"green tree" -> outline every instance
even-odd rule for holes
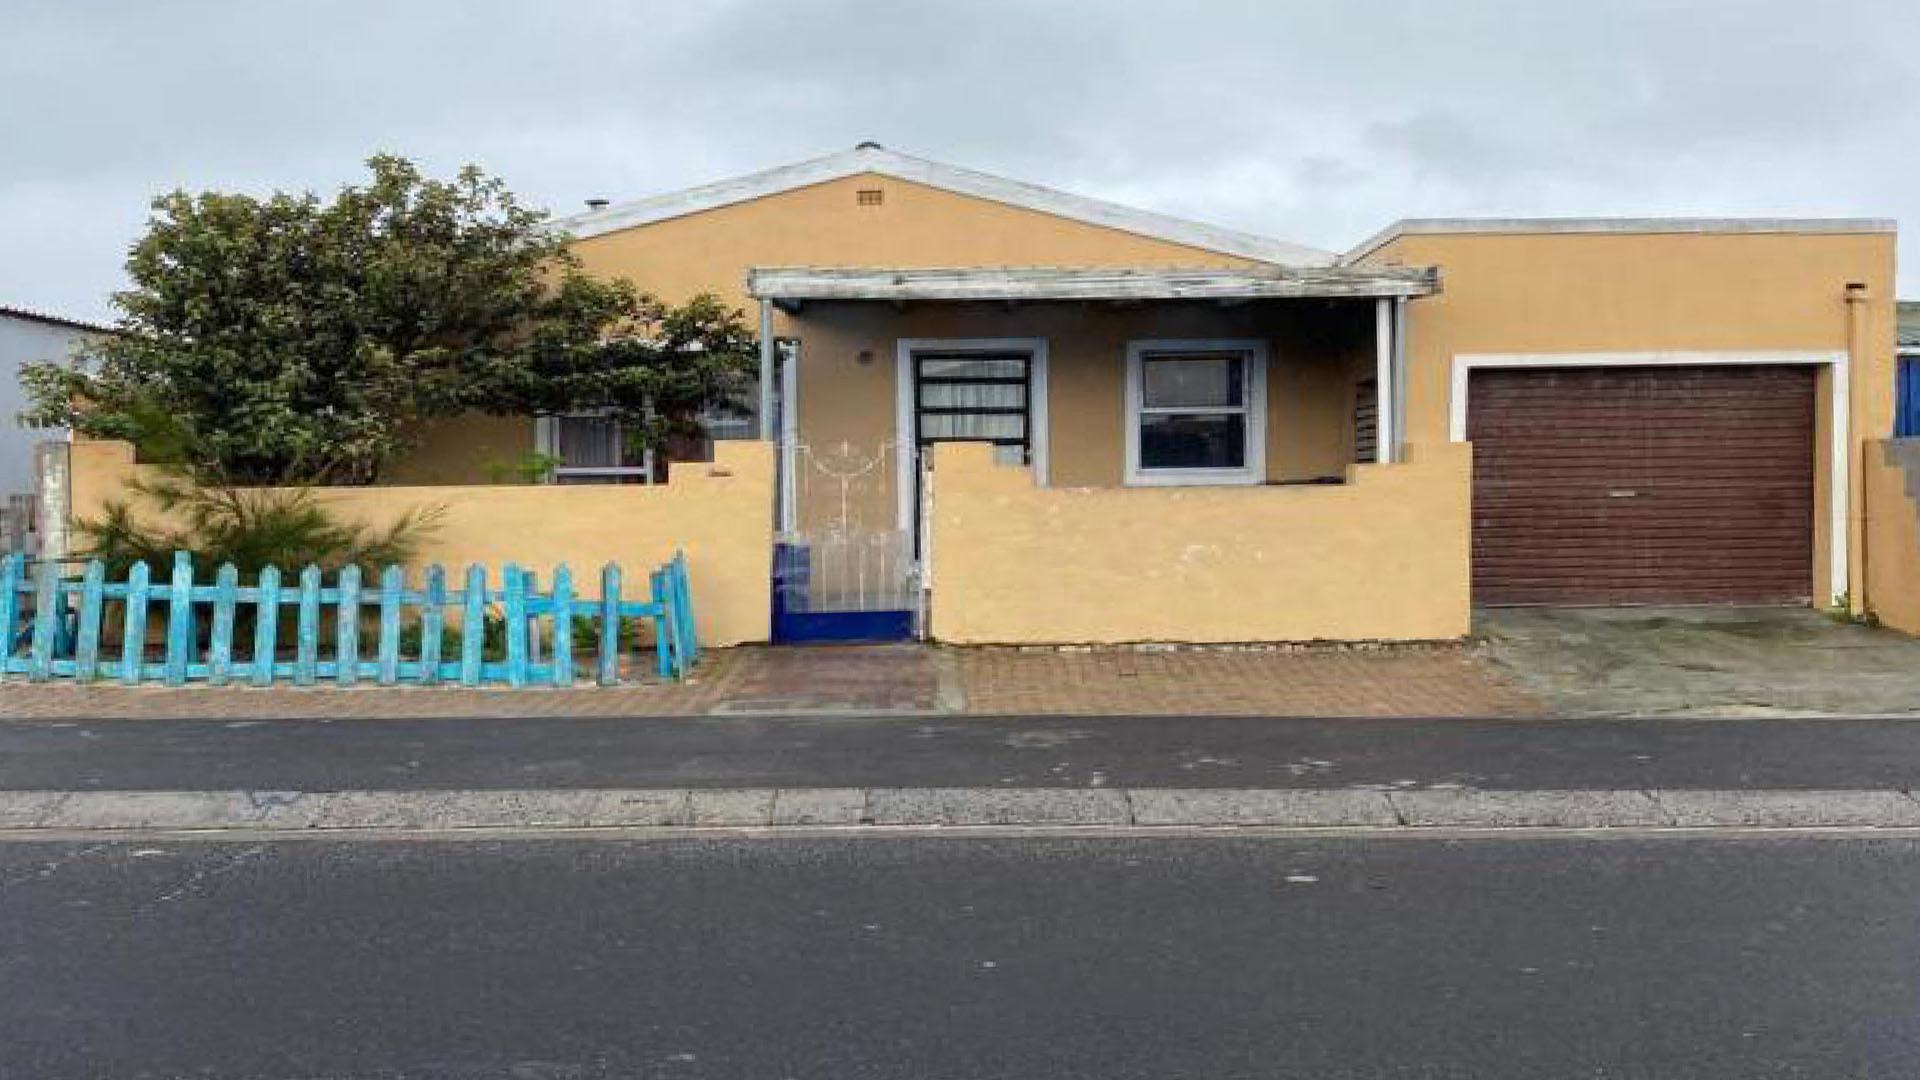
[[[131,439],[147,456],[183,464],[202,482],[230,485],[368,483],[419,437],[424,420],[466,413],[558,413],[603,407],[619,415],[643,441],[657,442],[704,410],[739,398],[753,369],[755,344],[740,313],[707,296],[670,309],[627,283],[587,277],[543,212],[521,207],[500,181],[468,166],[449,182],[427,178],[406,159],[383,155],[369,159],[370,180],[325,201],[313,194],[243,195],[175,192],[155,200],[147,233],[133,248],[126,267],[133,286],[116,295],[119,333],[93,343],[72,362],[29,365],[21,373],[31,403],[26,422],[66,426],[91,437]]]

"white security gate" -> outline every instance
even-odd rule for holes
[[[907,640],[915,636],[920,594],[920,580],[911,529],[900,527],[890,485],[900,448],[889,441],[876,448],[860,448],[848,443],[822,449],[798,444],[790,457],[798,526],[781,533],[776,543],[773,573],[774,641],[804,643]]]

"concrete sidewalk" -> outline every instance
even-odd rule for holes
[[[262,791],[0,791],[0,832],[151,831],[325,832],[678,828],[1092,827],[1471,828],[1920,828],[1920,800],[1904,791],[1472,791],[1168,789],[698,789],[270,792]]]

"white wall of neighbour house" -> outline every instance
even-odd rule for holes
[[[0,495],[34,491],[34,444],[65,436],[59,429],[26,429],[18,423],[18,414],[28,406],[19,373],[26,363],[48,360],[62,360],[68,357],[75,341],[88,335],[77,328],[0,312]]]

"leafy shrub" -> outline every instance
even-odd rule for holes
[[[208,577],[222,564],[231,563],[248,579],[269,565],[291,574],[312,563],[329,574],[352,564],[371,576],[391,564],[409,562],[423,541],[439,528],[444,506],[408,509],[382,528],[343,520],[307,488],[267,489],[196,485],[180,476],[154,481],[134,481],[129,486],[149,499],[157,512],[183,524],[143,518],[130,501],[110,501],[99,519],[75,522],[84,540],[82,555],[103,559],[112,575],[124,574],[135,563],[145,562],[156,572],[165,572],[177,550],[191,554],[197,579]]]

